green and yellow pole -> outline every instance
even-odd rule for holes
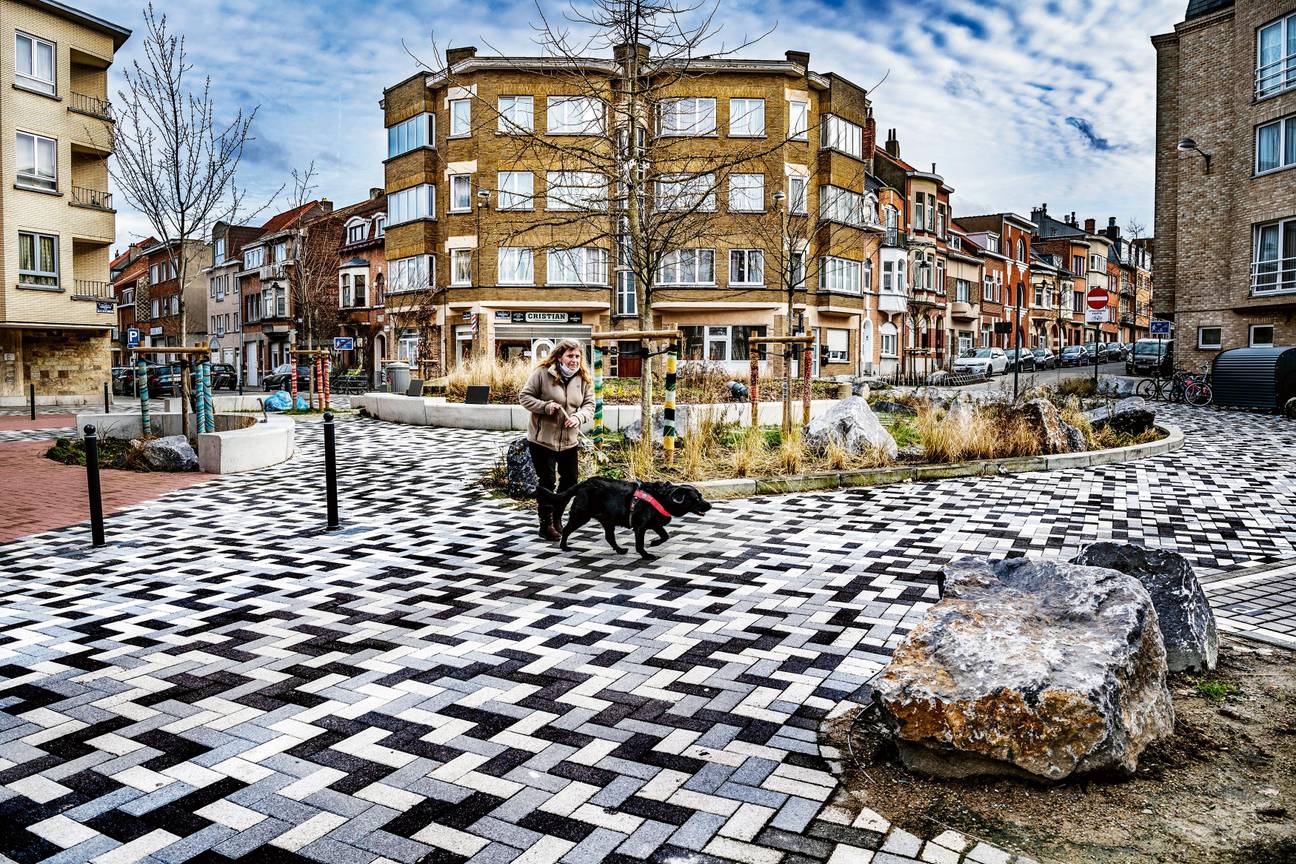
[[[663,446],[666,454],[667,464],[672,464],[677,434],[675,423],[676,417],[676,400],[677,366],[679,346],[677,342],[672,342],[670,350],[667,356],[665,381]]]
[[[759,346],[755,343],[750,343],[750,393],[751,425],[753,429],[759,427],[759,398],[758,394],[759,374]]]
[[[149,408],[149,399],[147,375],[147,366],[144,359],[140,357],[137,362],[136,383],[140,400],[142,429],[142,438],[147,439],[151,436],[151,424]]]
[[[604,411],[603,388],[603,357],[601,349],[595,343],[593,350],[594,389],[595,401],[593,423],[593,439],[596,452],[602,452],[604,439]]]

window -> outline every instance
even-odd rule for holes
[[[534,102],[532,96],[503,96],[498,98],[498,110],[499,116],[498,129],[501,133],[512,134],[524,132],[532,132],[534,128]]]
[[[765,104],[764,99],[745,98],[730,98],[730,118],[729,135],[737,137],[758,137],[765,135]]]
[[[1081,276],[1085,274],[1085,261],[1083,255],[1072,255],[1072,272],[1076,275]]]
[[[221,237],[214,240],[213,257],[213,264],[219,264],[225,260],[225,238]]]
[[[498,172],[498,201],[497,205],[499,210],[521,210],[530,209],[533,205],[534,192],[533,190],[534,180],[532,172]]]
[[[705,359],[712,362],[728,362],[745,363],[750,359],[751,338],[765,335],[765,327],[745,325],[723,326],[684,326],[680,328],[684,335],[686,359],[695,360]],[[762,344],[758,349],[758,359],[763,360],[767,358],[766,347]]]
[[[886,234],[885,241],[886,245],[895,246],[899,244],[899,212],[897,208],[889,204],[883,208],[883,215]]]
[[[52,95],[56,94],[55,63],[55,44],[21,32],[16,32],[15,73],[19,85]]]
[[[379,214],[374,218],[375,232],[375,238],[382,238],[385,234],[385,230],[386,218],[385,214]]]
[[[795,140],[808,140],[808,129],[809,103],[801,101],[791,101],[789,105],[789,121],[788,138]]]
[[[1101,271],[1105,270],[1105,259],[1099,255],[1094,254],[1090,256],[1089,270]]]
[[[286,288],[278,285],[271,285],[262,290],[262,300],[265,318],[282,318],[287,317],[287,309]]]
[[[880,352],[883,357],[895,358],[898,354],[898,335],[896,325],[889,323],[884,323],[879,327],[880,343]]]
[[[716,209],[715,180],[714,174],[694,175],[666,175],[657,183],[657,210],[689,210],[693,209],[710,212]]]
[[[606,187],[600,174],[596,172],[548,172],[546,180],[547,186],[547,194],[546,205],[548,210],[596,210],[605,209],[607,202]]]
[[[362,242],[367,239],[367,222],[361,219],[356,221],[347,227],[347,243],[350,244]]]
[[[955,284],[955,302],[971,303],[971,293],[969,281],[962,279],[956,279]]]
[[[288,240],[282,240],[275,243],[273,249],[273,261],[281,263],[288,259]]]
[[[1222,347],[1222,327],[1214,326],[1216,327],[1198,327],[1198,349],[1218,349]]]
[[[789,272],[790,286],[795,289],[803,290],[805,286],[805,257],[806,253],[803,251],[793,251],[789,253]]]
[[[467,249],[459,249],[451,251],[451,270],[450,279],[452,285],[461,286],[470,285],[472,281],[472,268],[473,250]]]
[[[1256,159],[1255,170],[1257,174],[1288,167],[1296,166],[1296,116],[1257,127],[1256,138]]]
[[[340,275],[340,293],[339,302],[341,307],[350,307],[352,295],[351,290],[351,279],[349,274],[344,273]]]
[[[455,99],[448,101],[449,117],[449,137],[463,137],[471,134],[471,99]]]
[[[835,221],[850,225],[863,225],[864,203],[864,195],[843,188],[832,186],[822,186],[820,193],[820,218],[829,221]]]
[[[434,286],[435,271],[432,265],[432,256],[421,255],[392,260],[388,262],[388,283],[387,292],[390,294],[415,291]]]
[[[1260,29],[1257,36],[1256,91],[1257,98],[1265,98],[1285,91],[1296,86],[1296,15],[1291,15]]]
[[[429,184],[423,184],[388,194],[389,221],[394,225],[425,218],[435,218],[435,187]]]
[[[52,191],[57,189],[56,140],[23,132],[18,132],[16,149],[17,181],[19,185],[34,188]]]
[[[354,286],[353,299],[356,307],[364,307],[368,305],[367,301],[366,278],[365,274],[355,274],[353,285]]]
[[[120,305],[129,307],[135,305],[135,288],[132,286],[130,287],[123,288],[121,295]]]
[[[58,238],[53,235],[19,232],[19,284],[26,286],[59,287],[58,261]]]
[[[635,278],[633,272],[626,270],[618,270],[616,274],[616,316],[630,316],[637,315],[637,299]]]
[[[1042,282],[1036,282],[1034,285],[1034,306],[1038,308],[1045,306],[1045,284]]]
[[[1000,237],[996,234],[987,234],[986,247],[987,251],[998,254],[1000,251]]]
[[[819,278],[819,290],[823,291],[856,294],[861,293],[861,271],[862,267],[860,262],[833,257],[825,257],[821,259]]]
[[[1016,259],[1018,262],[1025,263],[1027,259],[1026,246],[1024,240],[1019,237],[1016,242]]]
[[[939,237],[943,239],[946,235],[946,224],[947,216],[945,204],[938,204],[936,208],[937,212],[937,219],[936,230]]]
[[[861,127],[833,115],[825,115],[821,121],[821,149],[834,149],[859,159],[862,154],[862,131]]]
[[[684,249],[668,253],[664,256],[660,267],[659,280],[660,284],[679,285],[714,285],[714,249]]]
[[[547,260],[548,284],[559,284],[607,285],[608,280],[608,254],[606,249],[595,247],[549,250]]]
[[[1274,326],[1271,324],[1256,324],[1249,327],[1249,345],[1252,347],[1272,347],[1274,343]]]
[[[528,285],[534,283],[533,260],[533,252],[530,248],[507,247],[500,247],[498,251],[498,280],[500,284],[509,284]]]
[[[151,284],[158,284],[167,280],[176,278],[176,270],[174,262],[168,261],[164,261],[151,265],[149,269],[149,278]],[[260,253],[264,251],[259,248],[253,251]]]
[[[935,215],[936,209],[935,196],[928,194],[927,196],[927,229],[930,233],[935,231]]]
[[[662,100],[659,115],[659,133],[664,136],[689,136],[714,134],[716,130],[716,103],[714,98],[679,97]]]
[[[160,316],[160,298],[153,298],[150,303],[150,318],[154,320],[158,319]]]
[[[1296,291],[1296,216],[1280,222],[1257,226],[1255,230],[1252,272],[1252,293],[1258,295]]]
[[[450,212],[471,212],[471,175],[464,174],[450,176],[450,197],[449,208]]]
[[[763,254],[761,250],[750,249],[740,250],[736,249],[730,251],[729,270],[729,285],[764,285],[763,263]]]
[[[602,106],[599,100],[590,97],[570,96],[550,96],[547,100],[547,130],[549,134],[582,134],[586,135],[599,134],[602,130]]]
[[[428,113],[422,113],[388,128],[388,159],[421,147],[434,146],[435,138],[435,116]]]
[[[729,210],[736,212],[764,212],[764,174],[732,174],[729,178]]]
[[[807,210],[807,200],[808,178],[799,176],[789,176],[788,184],[789,214],[805,214]]]
[[[844,329],[825,328],[825,359],[827,363],[848,363],[849,331]]]
[[[925,196],[920,193],[915,196],[915,211],[914,226],[919,230],[923,230],[925,223]]]
[[[412,365],[416,365],[419,355],[419,347],[421,339],[417,330],[411,328],[400,331],[397,342],[397,359]]]

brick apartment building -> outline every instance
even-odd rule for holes
[[[387,281],[384,248],[386,216],[386,194],[382,188],[373,188],[367,200],[334,211],[333,215],[342,222],[342,233],[336,249],[338,272],[339,335],[353,337],[355,350],[339,354],[337,362],[341,369],[363,369],[372,384],[377,384],[382,362],[392,357],[413,362],[417,357],[417,341],[397,344],[402,331],[400,297],[389,309],[387,301]]]
[[[1181,366],[1198,367],[1219,350],[1250,345],[1296,345],[1296,183],[1291,169],[1296,168],[1296,3],[1287,0],[1189,0],[1184,19],[1169,33],[1152,37],[1157,54],[1156,183],[1154,312],[1175,320],[1175,361]]]
[[[38,0],[0,0],[0,78],[0,140],[7,142],[1,183],[4,202],[0,215],[0,405],[26,402],[29,383],[35,383],[39,402],[80,401],[96,396],[110,376],[110,334],[116,323],[114,295],[109,279],[110,248],[115,236],[115,211],[108,190],[108,159],[111,154],[111,108],[108,101],[108,69],[131,31],[61,3]]]
[[[958,217],[957,222],[967,233],[967,237],[988,255],[987,270],[993,281],[995,301],[987,308],[997,311],[997,316],[983,316],[982,326],[990,325],[992,331],[994,321],[1016,322],[1016,331],[1010,327],[1001,344],[1006,348],[1015,347],[1019,335],[1022,348],[1035,347],[1032,341],[1032,318],[1050,317],[1044,309],[1032,309],[1031,250],[1034,226],[1030,220],[1014,212]]]
[[[200,273],[209,255],[204,242],[196,240],[187,241],[186,278],[180,279],[175,253],[180,241],[164,245],[151,238],[143,243],[134,244],[115,260],[112,287],[117,303],[117,338],[113,345],[113,357],[121,363],[131,362],[126,350],[127,332],[131,325],[139,329],[141,347],[192,346],[206,344],[208,338],[207,325],[206,281]],[[184,306],[184,322],[180,321],[182,295]]]

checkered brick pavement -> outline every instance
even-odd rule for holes
[[[933,600],[936,569],[956,553],[1071,555],[1091,539],[1128,540],[1177,548],[1211,574],[1244,564],[1292,560],[1296,533],[1296,426],[1272,418],[1177,410],[1171,416],[1189,435],[1185,451],[1103,468],[729,502],[678,526],[656,562],[608,556],[596,532],[582,533],[569,555],[533,539],[533,517],[485,496],[475,481],[509,436],[349,421],[338,429],[344,531],[325,535],[318,425],[300,425],[301,458],[266,471],[222,478],[108,519],[110,548],[89,552],[85,526],[34,535],[0,550],[0,852],[16,861],[204,861],[591,862],[602,861],[791,862],[1007,861],[1007,853],[963,841],[914,838],[867,811],[830,805],[837,779],[816,732],[829,711],[870,677]]]

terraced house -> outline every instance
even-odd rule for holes
[[[430,296],[429,338],[408,323],[395,336],[403,346],[427,345],[418,355],[429,375],[472,356],[539,357],[565,336],[586,340],[594,330],[639,329],[648,287],[636,283],[638,252],[628,240],[643,223],[628,227],[627,189],[609,168],[618,147],[647,155],[634,168],[652,178],[641,222],[690,226],[653,235],[659,264],[651,295],[651,325],[684,330],[684,356],[740,369],[747,364],[749,337],[803,329],[817,336],[816,374],[871,372],[896,341],[876,331],[878,273],[887,228],[879,208],[885,190],[873,172],[875,128],[866,92],[838,75],[811,71],[809,54],[789,51],[782,60],[694,60],[637,122],[633,142],[621,108],[628,64],[650,61],[644,47],[620,46],[611,58],[590,58],[571,63],[550,58],[484,58],[470,48],[450,49],[445,71],[415,76],[386,90],[383,101],[389,140],[385,245],[388,308],[409,292]],[[609,374],[637,375],[642,363],[637,343],[627,339],[612,352]],[[903,209],[892,207],[895,237],[905,232]],[[781,368],[777,350],[761,360],[769,372]],[[589,81],[604,82],[605,92],[591,97]],[[659,218],[682,210],[695,221]]]
[[[110,376],[110,334],[116,324],[114,295],[109,279],[110,247],[115,237],[115,213],[108,189],[107,161],[111,153],[111,113],[108,98],[108,68],[131,31],[65,4],[40,0],[0,0],[0,153],[0,237],[0,404],[17,404],[25,400],[29,383],[35,383],[39,401],[95,395]]]

